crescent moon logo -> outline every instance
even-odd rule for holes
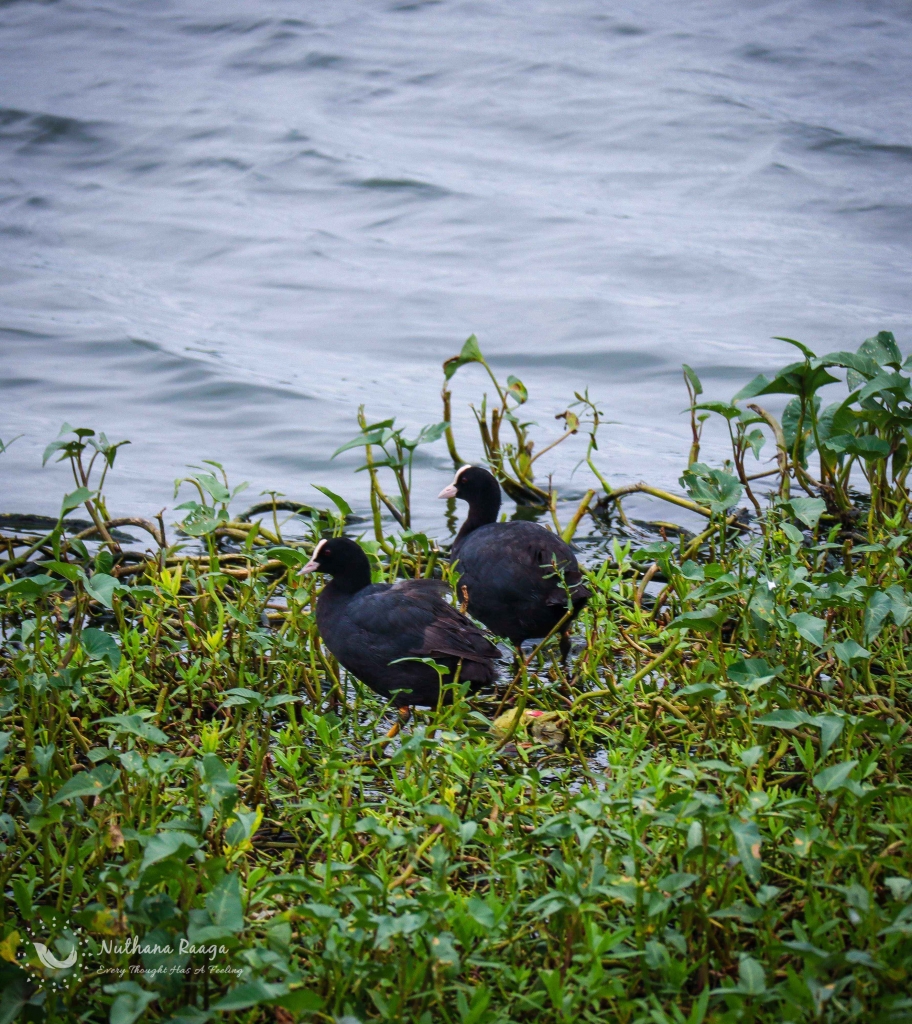
[[[44,944],[34,941],[34,946],[39,959],[45,967],[55,969],[66,969],[73,966],[77,959],[78,954],[75,947],[64,960],[57,959]]]

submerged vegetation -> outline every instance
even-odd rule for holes
[[[4,894],[0,927],[0,1021],[211,1021],[622,1022],[626,1023],[912,1021],[912,668],[906,662],[912,618],[910,463],[912,383],[892,335],[882,332],[855,351],[818,357],[794,341],[801,357],[770,380],[759,376],[729,402],[705,401],[697,374],[685,366],[693,438],[679,496],[640,482],[612,489],[597,438],[602,414],[586,392],[576,395],[556,444],[578,444],[593,486],[568,503],[543,484],[520,380],[496,380],[473,337],[445,367],[444,420],[409,440],[392,420],[374,423],[361,410],[358,436],[342,448],[363,448],[372,516],[359,527],[345,498],[324,489],[328,510],[273,499],[236,515],[225,471],[211,462],[179,482],[185,516],[176,535],[161,518],[110,517],[102,488],[120,447],[89,430],[66,428],[45,454],[71,463],[76,487],[46,529],[6,526],[0,595],[0,872]],[[411,462],[416,446],[444,439],[455,466],[462,462],[450,424],[452,376],[470,362],[487,369],[495,393],[474,408],[487,461],[512,499],[536,507],[565,539],[586,534],[587,580],[593,595],[574,627],[574,651],[565,667],[554,636],[505,660],[499,690],[421,713],[390,741],[390,709],[337,667],[316,634],[313,603],[321,581],[297,574],[321,536],[363,532],[376,579],[453,574],[438,543],[411,528]],[[699,535],[658,525],[650,536],[628,524],[622,500],[635,491],[662,498],[706,518]],[[713,415],[730,431],[731,461],[716,468],[699,461],[703,428]],[[819,391],[845,376],[849,394],[824,407]],[[791,396],[779,419],[760,403],[765,394]],[[139,529],[149,540],[144,552],[126,539]]]

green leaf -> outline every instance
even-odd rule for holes
[[[115,725],[114,733],[134,735],[156,745],[168,744],[169,738],[163,731],[149,724],[138,714],[119,714],[100,719],[100,723]]]
[[[875,362],[881,365],[889,365],[899,369],[902,363],[902,357],[892,332],[886,331],[881,331],[875,336],[867,339],[859,346],[858,353],[863,356],[867,356]]]
[[[330,458],[335,458],[338,454],[351,449],[359,447],[364,447],[368,445],[381,445],[392,435],[387,425],[378,425],[376,429],[370,429],[358,435],[338,448]],[[393,424],[391,419],[388,424]]]
[[[732,475],[720,469],[711,469],[703,463],[694,463],[681,475],[680,482],[695,502],[708,506],[713,513],[723,513],[737,504],[740,499],[743,489],[739,481]]]
[[[198,473],[194,478],[211,497],[216,503],[225,503],[229,501],[231,497],[231,493],[224,483],[211,474],[203,473]]]
[[[766,388],[770,386],[771,382],[765,375],[759,374],[754,378],[737,393],[732,398],[733,403],[749,398],[755,397],[765,393]]]
[[[102,572],[96,572],[90,577],[86,577],[84,581],[85,590],[90,596],[109,609],[113,609],[113,595],[122,588],[127,589],[114,577]]]
[[[232,1010],[239,1010],[260,1005],[273,1003],[276,999],[289,993],[288,985],[278,983],[268,983],[260,979],[242,984],[233,989],[212,1005],[213,1009],[221,1011]]]
[[[324,486],[312,484],[311,486],[318,490],[328,497],[337,507],[343,516],[351,516],[352,510],[348,503],[340,496]]]
[[[824,443],[824,447],[839,454],[846,453],[869,460],[884,458],[890,453],[890,444],[886,441],[872,435],[864,435],[856,436],[845,434],[838,434]]]
[[[190,509],[189,513],[180,524],[181,529],[186,535],[194,537],[203,536],[213,531],[220,523],[227,522],[229,517],[225,509],[217,510],[209,506],[203,505],[193,501],[177,506],[178,510]]]
[[[784,671],[783,666],[771,667],[765,659],[759,658],[740,659],[728,666],[728,677],[740,686],[750,690],[755,691],[773,680]]]
[[[239,876],[237,872],[224,875],[206,897],[206,908],[214,925],[236,933],[243,931],[244,925],[243,908],[241,898]]]
[[[732,403],[726,403],[721,401],[713,400],[698,404],[694,407],[699,410],[704,410],[716,413],[723,416],[728,420],[733,420],[740,416],[741,411],[737,406]]]
[[[780,340],[793,346],[800,350],[807,360],[811,360],[816,358],[815,353],[802,343],[788,337],[774,336],[774,340]]]
[[[75,491],[65,496],[62,503],[60,516],[63,518],[71,511],[94,497],[95,492],[91,491],[85,487],[80,487]]]
[[[761,879],[761,849],[762,837],[754,820],[744,821],[739,818],[733,817],[729,821],[729,826],[734,838],[739,857],[745,872],[754,884],[759,884]]]
[[[30,577],[26,577],[0,585],[0,593],[22,598],[27,601],[34,601],[50,594],[64,589],[66,585],[66,580],[58,580],[46,574],[38,574]]]
[[[309,556],[304,552],[297,549],[285,547],[277,547],[268,549],[266,553],[268,558],[280,561],[287,567],[293,569],[298,568],[309,561]]]
[[[749,995],[760,995],[766,991],[766,981],[764,969],[758,961],[749,956],[744,956],[741,960],[739,966],[739,991]]]
[[[173,858],[185,859],[192,851],[197,849],[200,843],[189,833],[178,830],[166,830],[158,833],[151,838],[146,845],[141,870],[145,871],[148,867],[161,861]]]
[[[130,981],[124,981],[116,984],[104,986],[104,992],[117,995],[111,1006],[109,1020],[109,1024],[132,1024],[144,1014],[148,1006],[158,998],[158,994],[145,991],[137,983]]]
[[[50,802],[51,806],[76,797],[94,797],[114,785],[120,775],[112,765],[102,764],[87,772],[81,772],[71,777],[58,791]]]
[[[703,393],[703,389],[701,381],[695,371],[687,364],[682,364],[683,371],[693,390],[694,396],[698,396]]]
[[[849,665],[858,660],[865,660],[871,657],[871,652],[866,649],[853,640],[848,638],[848,640],[834,644],[833,650],[839,661],[844,664]]]
[[[799,635],[818,647],[823,646],[826,621],[810,614],[801,612],[788,616]]]
[[[671,629],[692,629],[704,633],[709,633],[719,629],[725,618],[725,611],[713,604],[708,604],[704,608],[679,614],[666,628]]]
[[[433,443],[443,437],[447,429],[451,425],[447,422],[441,422],[435,424],[424,426],[415,440],[406,443],[406,447],[412,450],[418,446]]]
[[[834,792],[844,786],[854,768],[858,765],[858,760],[848,760],[825,769],[813,777],[813,785],[822,793]]]
[[[815,717],[814,724],[819,727],[821,734],[821,757],[826,757],[833,744],[838,738],[842,731],[844,726],[844,719],[836,715],[820,715]]]
[[[525,403],[528,399],[528,393],[523,383],[513,375],[507,377],[507,388],[508,392],[520,405]]]
[[[755,724],[773,728],[787,729],[791,730],[808,723],[809,717],[806,712],[787,709],[781,709],[755,719]]]
[[[826,511],[826,504],[821,498],[797,497],[792,499],[787,503],[796,517],[811,529],[815,528],[822,513]]]
[[[443,365],[444,374],[447,381],[464,365],[474,362],[485,362],[476,337],[473,333],[465,342],[459,355],[446,360]]]
[[[867,642],[871,642],[880,632],[887,616],[893,607],[890,596],[882,591],[876,591],[868,600],[865,607],[864,620],[864,635]]]
[[[97,628],[91,627],[83,630],[80,638],[83,646],[92,661],[105,661],[114,672],[119,668],[121,661],[121,651],[111,634]]]
[[[83,572],[79,566],[72,563],[67,563],[52,559],[52,560],[41,562],[41,566],[51,572],[55,572],[62,576],[70,582],[75,582],[83,577]]]

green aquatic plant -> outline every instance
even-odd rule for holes
[[[912,1016],[912,669],[907,660],[912,608],[905,470],[907,378],[889,343],[876,340],[862,353],[826,357],[823,369],[858,374],[828,419],[812,354],[732,403],[712,403],[689,374],[693,441],[675,501],[704,510],[708,527],[695,537],[619,529],[592,535],[587,561],[591,600],[574,625],[574,653],[565,667],[554,636],[527,651],[494,694],[466,697],[421,713],[392,741],[389,708],[342,670],[321,644],[313,611],[320,580],[298,574],[318,540],[351,522],[349,502],[321,487],[331,509],[271,498],[234,515],[228,478],[201,470],[187,484],[199,495],[169,546],[162,521],[144,520],[155,549],[131,549],[91,483],[88,433],[65,442],[102,527],[69,525],[84,494],[68,495],[52,531],[39,537],[10,530],[0,592],[0,919],[0,1019],[7,1021],[213,1022],[450,1021],[471,1024],[571,1021],[694,1024],[904,1021]],[[361,436],[375,499],[391,516],[365,544],[376,580],[436,574],[456,583],[434,543],[403,527],[374,489],[383,471],[400,499],[411,493],[409,444],[391,423],[369,424],[362,412]],[[556,716],[565,735],[560,747],[537,743],[529,730],[491,728],[508,707]],[[733,448],[727,467],[699,461],[704,414],[724,418]],[[748,491],[759,429],[775,444],[770,494]],[[794,416],[748,408],[768,385],[794,387]],[[582,464],[599,471],[594,426],[601,415],[582,393],[590,444]],[[850,488],[853,465],[870,487]],[[603,502],[617,494],[594,477]]]

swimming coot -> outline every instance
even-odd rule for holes
[[[501,502],[500,486],[494,476],[484,468],[466,465],[459,469],[452,484],[442,490],[440,498],[459,498],[469,503],[468,515],[453,544],[451,557],[461,575],[459,593],[464,586],[468,597],[467,611],[496,634],[508,638],[518,650],[523,640],[543,637],[555,628],[571,606],[575,617],[591,594],[583,581],[577,560],[570,546],[559,537],[539,524],[525,521],[496,522]],[[561,639],[561,650],[565,657],[569,649],[569,636],[566,630]]]
[[[333,577],[318,597],[316,616],[322,639],[341,665],[385,699],[394,699],[398,707],[413,705],[436,706],[439,696],[439,676],[433,667],[416,661],[393,663],[402,658],[430,658],[450,669],[443,682],[453,682],[460,662],[458,681],[471,683],[473,689],[496,681],[495,663],[501,653],[472,622],[443,599],[448,589],[442,582],[422,579],[401,581],[394,584],[372,584],[369,561],[362,547],[347,537],[320,540],[303,572],[323,571]]]

